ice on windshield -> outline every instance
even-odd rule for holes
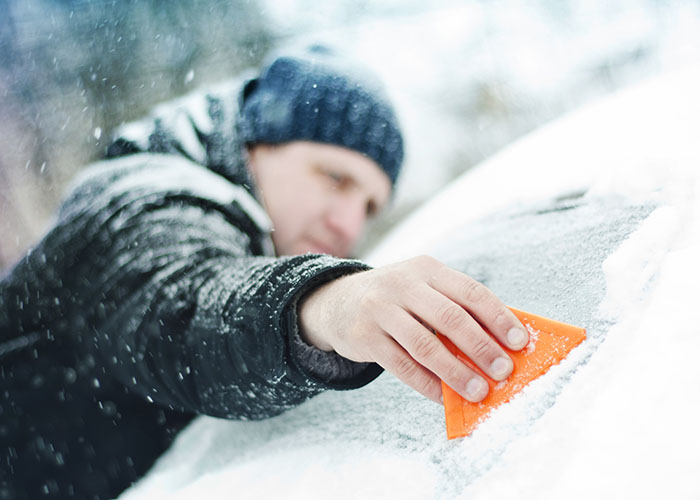
[[[654,208],[653,204],[631,205],[623,198],[564,198],[527,207],[520,207],[515,211],[490,217],[455,230],[443,241],[436,241],[429,254],[485,284],[506,303],[517,308],[589,328],[598,315],[597,310],[606,293],[606,283],[602,263]]]

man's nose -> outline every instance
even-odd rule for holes
[[[354,245],[361,236],[367,218],[366,205],[364,201],[348,197],[337,200],[332,207],[328,216],[328,224],[331,230],[338,236],[342,238],[344,245],[350,247]]]

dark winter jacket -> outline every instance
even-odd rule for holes
[[[269,237],[270,221],[252,194],[234,131],[235,107],[218,98],[197,98],[206,108],[193,113],[191,104],[170,108],[156,121],[129,129],[110,149],[110,155],[122,157],[93,165],[81,177],[63,205],[50,232],[0,281],[0,498],[112,498],[145,473],[178,432],[197,414],[236,419],[259,419],[276,415],[301,403],[325,389],[348,389],[362,386],[377,377],[381,370],[375,364],[358,364],[305,345],[298,336],[295,304],[309,289],[341,275],[367,269],[361,262],[311,254],[275,259]]]

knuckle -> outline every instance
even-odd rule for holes
[[[486,357],[491,349],[491,345],[489,341],[485,339],[480,339],[476,341],[472,348],[472,354],[478,358],[482,358]]]
[[[464,367],[456,364],[452,364],[445,370],[444,375],[445,379],[450,381],[454,384],[458,383],[465,378],[465,371]]]
[[[493,321],[493,327],[498,331],[506,331],[510,327],[511,321],[509,316],[504,310],[499,310],[495,315]]]
[[[488,295],[486,287],[477,281],[469,279],[462,285],[462,289],[461,291],[463,300],[467,303],[479,303],[486,299]]]
[[[434,336],[426,335],[420,335],[416,337],[413,343],[413,355],[418,359],[425,360],[434,358],[438,351],[439,347],[439,341]]]
[[[405,273],[399,267],[391,267],[382,271],[384,272],[380,275],[377,288],[388,289],[393,291],[397,290],[401,290],[406,283],[410,283],[410,280]]]
[[[410,379],[414,377],[416,373],[417,369],[416,363],[412,359],[407,356],[397,356],[393,361],[394,372],[396,376],[402,379]]]
[[[449,330],[458,329],[464,325],[465,317],[465,313],[463,309],[455,304],[448,304],[443,306],[442,306],[438,312],[438,322]]]
[[[415,257],[412,259],[413,263],[420,266],[427,267],[432,267],[436,265],[437,261],[432,257],[428,255],[422,255]]]
[[[427,395],[431,393],[433,389],[433,381],[428,377],[426,377],[421,379],[421,380],[417,382],[417,390],[421,393]]]

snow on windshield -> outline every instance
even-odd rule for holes
[[[367,259],[378,264],[422,251],[435,254],[487,283],[510,305],[586,326],[590,337],[568,357],[481,424],[469,438],[447,442],[442,410],[387,374],[365,388],[355,391],[326,393],[281,416],[260,422],[232,422],[203,417],[193,422],[145,479],[123,495],[125,499],[254,497],[259,498],[588,498],[592,497],[685,498],[700,494],[695,478],[700,459],[697,450],[700,434],[696,421],[700,406],[695,394],[700,380],[694,356],[700,345],[694,313],[700,290],[700,149],[696,138],[700,117],[700,67],[646,84],[594,105],[534,133],[460,179],[388,236]]]

